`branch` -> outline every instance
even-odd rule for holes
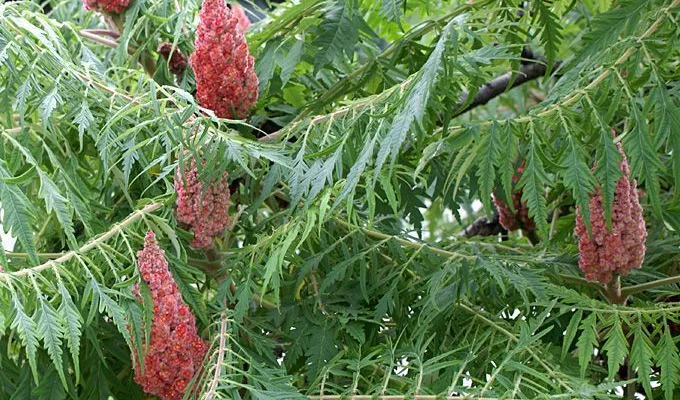
[[[489,218],[485,216],[479,218],[469,225],[457,235],[468,238],[476,236],[492,236],[500,233],[507,234],[507,230],[503,228],[499,221],[499,217],[498,213],[493,213],[493,215]]]
[[[532,80],[542,77],[546,71],[546,64],[533,63],[531,64],[524,64],[520,66],[519,74],[512,80],[514,74],[510,72],[504,74],[483,85],[475,98],[469,105],[458,112],[454,113],[455,116],[465,113],[479,106],[484,105],[494,98],[502,94],[507,90],[514,88]],[[463,102],[457,106],[459,108],[463,106],[467,97],[467,93],[463,93]]]
[[[42,271],[64,263],[79,255],[87,252],[99,246],[119,233],[128,226],[136,222],[146,215],[157,210],[162,206],[162,202],[156,202],[147,205],[143,208],[132,213],[120,223],[116,224],[108,231],[97,238],[90,241],[78,249],[67,252],[57,259],[51,260],[37,266],[23,269],[16,271],[0,272],[0,277],[7,279],[11,277],[23,276],[29,274],[38,273]]]
[[[352,89],[352,85],[360,85],[365,79],[365,75],[378,60],[385,60],[393,54],[401,50],[404,42],[414,41],[419,38],[425,35],[435,28],[442,26],[452,19],[475,8],[480,9],[492,2],[485,0],[475,4],[471,3],[460,5],[449,13],[435,20],[431,20],[427,21],[408,32],[399,40],[392,43],[374,58],[358,67],[351,73],[339,81],[319,97],[318,99],[299,115],[297,119],[301,119],[309,115],[312,108],[316,105],[322,105],[334,100],[334,99]]]
[[[519,86],[525,83],[539,78],[545,75],[546,71],[546,66],[544,57],[536,54],[526,46],[521,53],[522,63],[518,73],[508,72],[481,86],[475,98],[469,105],[465,106],[467,102],[468,93],[466,92],[461,95],[461,100],[455,108],[457,111],[453,113],[453,117],[460,115],[482,105],[486,104],[491,100],[509,90]],[[562,63],[559,61],[554,64],[552,71],[557,70]]]
[[[468,92],[464,92],[461,96],[461,101],[454,107],[455,111],[451,117],[459,116],[478,106],[486,104],[492,99],[502,94],[507,90],[514,88],[544,75],[546,71],[546,67],[542,57],[534,54],[530,49],[525,48],[522,53],[522,58],[530,62],[520,65],[519,75],[509,72],[502,75],[483,85],[474,100],[466,107]],[[403,89],[411,80],[410,78],[386,91],[357,101],[347,106],[342,107],[329,114],[313,116],[308,124],[316,125],[328,119],[344,115],[355,108],[361,108],[390,93],[397,87]],[[262,141],[270,141],[279,137],[303,121],[309,113],[305,111],[293,120],[288,126],[258,139]],[[553,68],[554,71],[560,65],[559,61]]]

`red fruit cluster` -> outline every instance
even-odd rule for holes
[[[195,159],[191,158],[185,163],[184,168],[178,168],[173,185],[177,194],[177,206],[176,217],[177,221],[187,225],[194,234],[194,238],[190,245],[195,248],[212,248],[214,238],[222,233],[228,225],[229,220],[228,211],[230,203],[230,193],[227,178],[227,172],[223,173],[222,177],[213,183],[205,184],[199,177],[199,173],[196,167]]]
[[[100,12],[106,12],[116,14],[120,14],[124,12],[128,7],[132,0],[83,0],[84,5],[87,10],[95,11]]]
[[[590,218],[592,235],[589,235],[578,206],[576,210],[576,225],[574,233],[579,239],[579,266],[584,272],[588,280],[606,284],[610,282],[614,274],[626,275],[634,268],[640,268],[644,259],[646,250],[645,243],[647,233],[637,190],[637,181],[630,181],[630,169],[626,158],[619,143],[617,147],[623,158],[619,165],[622,176],[617,182],[612,210],[612,231],[608,229],[605,218],[603,206],[603,198],[599,188],[590,198]]]
[[[201,106],[211,110],[220,118],[245,118],[257,100],[258,80],[254,70],[254,60],[250,54],[236,15],[227,6],[223,0],[204,0],[200,11],[195,44],[196,51],[190,56],[190,63],[196,77],[196,97]]]
[[[246,30],[251,24],[251,23],[245,12],[243,8],[238,5],[235,4],[231,6],[232,14],[237,18],[239,27],[240,27],[242,32]]]
[[[153,317],[149,342],[146,346],[143,362],[143,373],[133,351],[133,364],[135,368],[135,380],[145,392],[167,400],[174,400],[183,398],[187,385],[198,371],[207,350],[206,345],[198,335],[194,317],[182,298],[177,286],[168,268],[168,264],[164,256],[164,251],[159,248],[154,233],[150,230],[146,235],[143,249],[137,253],[140,274],[148,286],[151,293],[153,308]],[[139,296],[137,287],[132,290]]]
[[[506,230],[511,231],[519,229],[523,229],[527,231],[536,231],[535,221],[529,216],[527,204],[521,200],[523,194],[521,190],[512,193],[512,198],[514,209],[514,213],[510,208],[503,200],[501,196],[492,193],[493,201],[499,215],[499,222]],[[523,162],[518,168],[512,180],[514,185],[518,182],[524,170],[525,163]]]
[[[172,49],[172,44],[167,42],[162,42],[157,51],[164,59],[169,60],[168,64],[168,68],[170,72],[176,75],[181,75],[186,68],[187,64],[187,58],[180,52],[178,48]]]

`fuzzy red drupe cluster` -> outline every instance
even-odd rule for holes
[[[163,42],[158,48],[157,52],[164,58],[167,60],[169,59],[168,66],[168,70],[172,73],[178,75],[182,74],[186,68],[187,64],[187,58],[182,54],[178,48],[173,48],[172,44],[167,42]]]
[[[124,12],[128,7],[132,0],[83,0],[83,3],[86,9],[88,10],[100,12],[106,12],[116,14],[120,14]]]
[[[195,51],[190,57],[190,63],[196,78],[196,98],[201,106],[211,110],[220,118],[233,118],[244,119],[257,101],[258,91],[258,79],[254,69],[254,61],[248,50],[237,14],[228,8],[224,0],[204,0],[199,16],[199,21],[196,34]]]
[[[240,27],[242,31],[245,31],[251,24],[251,23],[245,12],[245,10],[241,7],[239,5],[233,4],[231,7],[232,13],[237,19]]]
[[[199,336],[195,324],[195,319],[189,308],[184,302],[177,286],[170,272],[162,249],[158,246],[154,233],[150,230],[146,235],[143,249],[136,254],[140,274],[150,289],[153,306],[153,317],[149,343],[144,345],[143,371],[133,352],[133,364],[135,368],[135,380],[145,392],[167,400],[175,400],[183,398],[187,386],[199,369],[208,347]],[[133,291],[140,298],[138,288],[134,287]]]
[[[526,231],[536,231],[535,221],[529,216],[527,204],[521,201],[523,193],[521,190],[514,191],[511,197],[513,202],[514,212],[510,208],[499,195],[492,193],[493,201],[499,215],[499,222],[506,230],[511,231],[522,229]],[[524,171],[525,164],[523,161],[512,178],[513,184],[516,184],[519,180],[521,175]]]
[[[579,266],[584,272],[588,280],[595,281],[605,284],[610,282],[614,274],[626,275],[634,268],[640,268],[644,259],[646,250],[645,243],[647,233],[643,216],[643,210],[639,202],[636,180],[630,180],[630,170],[626,157],[619,142],[617,146],[623,158],[619,164],[622,175],[617,182],[612,210],[612,230],[608,229],[605,218],[603,206],[603,198],[599,189],[591,196],[589,204],[592,235],[589,235],[578,206],[576,210],[576,225],[574,233],[579,239]]]
[[[230,203],[230,192],[225,171],[221,178],[214,182],[206,184],[199,177],[199,173],[197,169],[195,159],[191,158],[185,164],[183,170],[179,167],[173,184],[177,194],[177,206],[176,217],[177,221],[188,226],[189,230],[195,234],[191,244],[193,248],[212,248],[214,238],[224,232],[229,222],[228,212]]]

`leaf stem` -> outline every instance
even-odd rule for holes
[[[621,296],[628,296],[652,289],[662,286],[678,283],[680,283],[680,275],[676,275],[669,277],[660,279],[636,285],[628,286],[621,289]]]
[[[54,259],[52,258],[58,258],[64,255],[66,253],[60,252],[62,253],[35,253],[38,257]],[[26,259],[30,257],[28,255],[27,253],[15,252],[8,252],[7,251],[6,256],[12,258],[22,258]]]
[[[511,332],[501,326],[497,323],[486,317],[480,312],[463,303],[459,303],[458,306],[472,314],[490,326],[502,333],[515,343],[519,343],[520,339]],[[530,347],[526,346],[526,350],[536,362],[544,368],[546,372],[554,378],[562,386],[569,391],[573,391],[573,388],[571,387],[561,379],[557,375],[556,371],[550,368],[539,355],[534,352]]]
[[[336,218],[336,222],[348,228],[359,230],[371,237],[379,239],[392,239],[403,246],[420,250],[424,248],[427,248],[434,253],[443,256],[450,258],[455,258],[476,259],[476,256],[461,254],[463,253],[454,252],[434,247],[424,243],[417,243],[402,238],[366,228],[360,227],[346,222]]]
[[[221,374],[222,369],[222,365],[226,348],[226,342],[227,334],[226,330],[227,322],[227,317],[225,312],[223,311],[221,315],[220,330],[218,352],[218,356],[215,365],[215,369],[213,378],[210,383],[208,391],[205,396],[206,399],[211,399],[215,396],[215,392],[217,388]]]
[[[141,219],[147,214],[151,213],[159,209],[164,204],[160,202],[155,202],[149,204],[142,208],[132,213],[120,223],[116,224],[109,230],[97,238],[90,241],[78,249],[67,252],[58,258],[46,262],[37,266],[23,269],[16,271],[0,272],[0,276],[6,279],[38,273],[49,268],[55,267],[68,261],[80,254],[85,253],[99,246],[119,233],[125,228]]]

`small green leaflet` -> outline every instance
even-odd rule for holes
[[[330,325],[331,324],[328,320],[324,320],[322,326],[316,326],[306,353],[310,364],[309,367],[309,372],[311,376],[316,376],[319,368],[321,368],[335,356],[338,351],[335,345],[336,341],[334,335],[334,331]]]
[[[304,52],[304,42],[301,40],[294,39],[294,43],[288,52],[285,56],[277,59],[277,64],[278,62],[281,68],[281,72],[280,76],[282,83],[282,88],[289,81],[292,75]]]
[[[595,313],[591,313],[586,319],[581,321],[581,333],[576,343],[581,376],[584,376],[587,368],[593,355],[594,346],[598,344],[596,328],[597,317]]]
[[[591,232],[590,215],[590,196],[594,193],[595,185],[595,179],[589,169],[584,160],[585,151],[573,136],[569,135],[567,139],[567,148],[560,161],[564,169],[560,173],[566,187],[572,190],[572,193],[582,216],[588,231]]]
[[[44,172],[40,169],[37,169],[41,184],[38,195],[45,201],[47,212],[50,213],[54,210],[58,220],[62,227],[70,244],[73,248],[77,248],[77,242],[74,234],[74,230],[72,220],[73,210],[68,200],[62,196],[53,180]]]
[[[547,59],[547,69],[546,74],[549,74],[555,59],[559,46],[561,43],[563,36],[560,30],[561,26],[558,16],[554,14],[550,8],[551,3],[541,1],[537,1],[532,4],[534,4],[535,18],[539,23],[540,41],[544,48]]]
[[[630,362],[633,368],[637,369],[639,371],[638,376],[642,381],[643,386],[648,393],[651,393],[651,388],[650,375],[652,371],[652,357],[654,353],[652,347],[650,340],[646,332],[642,327],[639,321],[635,330],[634,337],[630,353]]]
[[[79,357],[80,353],[80,342],[82,323],[82,316],[76,308],[68,291],[60,279],[58,283],[58,289],[61,296],[61,303],[58,310],[59,315],[63,315],[64,329],[64,334],[70,352],[72,356],[76,378],[79,379],[80,373]]]
[[[435,86],[440,69],[443,67],[446,50],[450,41],[457,43],[457,34],[454,28],[455,20],[451,20],[445,27],[433,51],[424,65],[414,79],[415,83],[409,89],[403,104],[393,121],[378,154],[375,165],[375,181],[379,177],[379,173],[388,156],[392,154],[392,163],[394,164],[398,151],[405,139],[408,132],[414,123],[420,123],[425,113],[430,95]]]
[[[380,14],[389,20],[395,22],[399,22],[403,14],[403,10],[404,0],[382,0],[382,2],[380,10]]]
[[[39,264],[36,247],[33,238],[33,232],[32,225],[35,220],[35,215],[30,211],[33,207],[24,193],[17,187],[13,185],[8,185],[0,180],[0,202],[4,211],[3,223],[5,229],[10,228],[12,233],[18,240],[24,250],[28,254],[30,262],[35,265]],[[2,163],[0,166],[0,177],[9,177],[10,175]]]
[[[273,282],[272,286],[275,294],[275,298],[278,303],[279,299],[279,278],[285,257],[290,246],[297,236],[300,229],[300,225],[296,224],[292,230],[285,229],[286,237],[279,247],[278,245],[269,257],[265,266],[265,272],[263,278],[262,290],[261,295],[264,296],[270,282]]]
[[[600,139],[598,147],[596,151],[597,158],[596,163],[595,174],[599,181],[603,198],[603,207],[608,227],[611,229],[611,222],[612,210],[616,186],[618,181],[622,174],[619,165],[621,156],[616,146],[613,141],[611,134],[608,130],[600,129]]]
[[[628,353],[628,343],[622,329],[622,323],[617,314],[614,314],[612,321],[612,325],[606,337],[606,341],[603,347],[603,350],[606,355],[608,368],[608,375],[610,379],[615,377],[621,365],[623,365],[625,358]]]
[[[502,145],[500,139],[499,131],[500,127],[495,123],[493,123],[486,134],[483,138],[478,149],[477,170],[477,175],[479,179],[480,197],[488,214],[491,210],[491,195],[495,182],[495,167],[498,163],[501,153]]]
[[[648,127],[647,122],[641,113],[636,104],[632,103],[630,107],[633,117],[634,124],[625,140],[626,148],[626,152],[629,156],[631,161],[631,174],[640,178],[640,183],[644,183],[650,201],[652,206],[652,210],[657,218],[661,218],[662,214],[662,209],[660,199],[660,186],[658,172],[659,169],[663,169],[653,143]]]
[[[583,315],[583,310],[580,309],[575,311],[567,327],[562,346],[561,358],[564,359],[565,358],[574,339],[578,330],[578,327]]]
[[[313,43],[316,47],[320,49],[315,57],[314,66],[317,70],[325,66],[329,63],[338,61],[342,59],[344,54],[350,59],[354,53],[354,47],[359,37],[357,25],[354,20],[357,18],[355,9],[356,5],[354,0],[334,0],[327,13],[326,18],[320,26],[322,32]]]
[[[664,142],[668,141],[668,146],[672,152],[672,169],[674,184],[674,199],[676,203],[680,201],[680,157],[676,155],[680,154],[680,122],[680,108],[671,98],[660,76],[654,76],[657,84],[654,90],[654,96],[650,96],[649,100],[654,102],[655,138],[655,148],[662,146]]]
[[[39,344],[37,335],[35,322],[25,313],[24,308],[14,292],[12,295],[12,301],[15,312],[15,317],[11,324],[10,328],[17,331],[18,335],[26,349],[26,352],[31,369],[33,373],[34,380],[37,384],[39,381],[37,366],[37,352]]]
[[[23,121],[27,103],[29,97],[31,93],[32,88],[31,83],[31,77],[25,80],[19,88],[16,94],[16,98],[13,106],[19,113],[21,120]]]
[[[55,87],[43,100],[40,106],[40,113],[43,123],[47,123],[52,113],[58,105],[62,104],[63,101],[58,91],[58,86]]]
[[[533,137],[526,158],[525,169],[521,176],[518,184],[523,190],[522,201],[527,203],[529,214],[535,221],[539,231],[543,237],[547,237],[548,232],[546,200],[544,194],[545,187],[548,185],[549,181],[536,147],[540,145],[536,143]]]
[[[46,350],[56,369],[62,384],[66,387],[66,381],[63,368],[63,361],[62,356],[63,352],[62,348],[63,328],[60,314],[48,303],[40,297],[39,307],[36,311],[37,317],[37,332],[42,339]]]
[[[82,152],[83,144],[83,139],[84,133],[90,126],[93,121],[94,123],[94,118],[89,108],[87,101],[83,100],[80,109],[78,113],[75,117],[73,121],[78,126],[80,149]]]
[[[664,322],[664,330],[658,343],[655,350],[656,356],[656,364],[660,369],[660,376],[659,380],[661,384],[666,400],[674,400],[673,392],[676,385],[680,380],[680,357],[677,346],[671,333],[668,324]]]

